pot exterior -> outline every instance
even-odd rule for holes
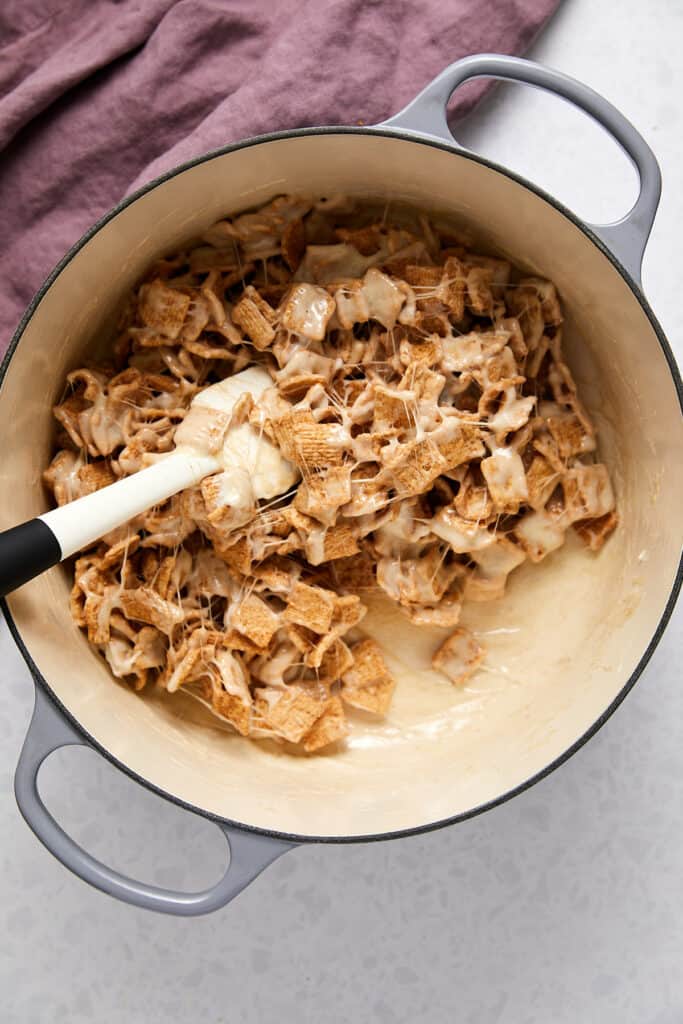
[[[93,744],[138,780],[190,808],[245,828],[301,840],[339,841],[385,837],[432,827],[473,814],[521,789],[563,760],[605,719],[635,681],[654,647],[680,586],[678,513],[683,495],[675,470],[683,452],[680,383],[671,353],[638,289],[578,221],[533,187],[487,162],[420,136],[403,122],[408,131],[365,129],[311,130],[259,139],[211,155],[166,177],[117,209],[73,250],[41,293],[18,332],[22,342],[6,365],[0,400],[0,426],[18,439],[3,464],[8,486],[0,493],[0,513],[4,526],[46,510],[39,472],[49,459],[52,440],[51,404],[59,397],[66,372],[109,342],[107,326],[124,294],[151,260],[195,235],[219,217],[260,203],[279,193],[371,195],[447,212],[473,229],[482,245],[557,283],[565,305],[568,358],[600,430],[602,454],[614,471],[623,526],[597,559],[570,544],[540,569],[522,568],[501,605],[469,609],[469,624],[489,635],[489,670],[473,688],[461,693],[426,669],[434,637],[410,633],[383,607],[373,608],[369,626],[390,651],[399,684],[391,719],[385,727],[358,728],[346,753],[317,760],[313,782],[309,761],[269,752],[195,722],[192,708],[151,697],[143,700],[118,684],[69,619],[67,574],[56,568],[9,599],[10,623],[37,678],[47,679],[51,693]]]

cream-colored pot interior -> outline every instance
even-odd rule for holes
[[[360,836],[418,827],[469,811],[510,791],[558,758],[587,731],[618,696],[650,644],[671,593],[678,565],[683,494],[683,437],[678,397],[664,354],[640,304],[607,258],[559,211],[505,175],[464,157],[410,140],[334,132],[271,140],[212,158],[164,182],[120,212],[86,243],[56,278],[32,316],[9,367],[0,395],[0,435],[3,439],[0,524],[3,528],[34,516],[49,507],[39,476],[50,459],[53,436],[52,404],[60,397],[66,372],[80,364],[107,331],[112,312],[148,262],[219,218],[287,191],[323,195],[341,192],[399,197],[424,207],[447,209],[475,225],[482,239],[520,264],[556,281],[566,308],[568,358],[600,430],[601,451],[615,481],[622,524],[598,557],[572,542],[538,566],[526,565],[514,574],[503,601],[466,610],[464,621],[482,635],[490,653],[484,670],[461,691],[427,668],[438,635],[426,634],[381,607],[373,610],[365,624],[384,642],[399,682],[389,720],[379,725],[357,721],[347,749],[329,756],[293,757],[231,735],[210,719],[200,719],[188,699],[141,698],[116,681],[69,617],[67,572],[58,567],[10,596],[10,611],[34,662],[58,698],[96,742],[141,778],[200,809],[251,826],[307,836]]]

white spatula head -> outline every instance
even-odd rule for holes
[[[213,503],[230,507],[234,523],[249,521],[258,500],[273,498],[288,491],[298,481],[300,474],[263,432],[247,422],[231,424],[231,416],[240,398],[248,392],[256,402],[273,383],[267,372],[259,367],[252,367],[202,390],[196,395],[184,420],[175,435],[176,447],[173,452],[151,457],[148,467],[107,487],[62,506],[0,535],[0,542],[5,536],[7,550],[14,554],[0,565],[0,593],[6,593],[63,559],[89,546],[99,538],[182,490],[194,486],[208,476],[214,478]]]
[[[200,391],[192,401],[190,410],[175,434],[176,452],[189,454],[215,456],[221,473],[215,484],[220,488],[222,505],[252,507],[255,500],[270,499],[286,492],[298,481],[300,474],[263,432],[249,423],[231,425],[230,418],[239,400],[247,393],[257,402],[264,391],[273,386],[269,374],[260,367],[251,367]]]

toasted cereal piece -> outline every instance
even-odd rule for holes
[[[115,566],[119,565],[127,558],[135,553],[139,546],[141,539],[139,533],[133,533],[118,541],[111,545],[103,554],[100,564],[100,568],[104,571]]]
[[[122,590],[118,598],[122,611],[127,618],[146,623],[155,627],[168,636],[176,625],[184,619],[184,613],[180,607],[162,599],[157,592],[149,587],[140,587],[135,589]]]
[[[177,654],[170,649],[165,669],[160,679],[169,693],[176,692],[185,682],[190,680],[194,671],[201,662],[202,656],[201,648],[197,645],[191,646],[185,641]]]
[[[494,543],[494,534],[488,529],[487,524],[476,520],[468,520],[460,518],[454,505],[441,507],[430,521],[429,526],[432,533],[448,543],[452,550],[457,554],[471,553]]]
[[[281,561],[276,557],[272,557],[254,567],[253,572],[254,577],[272,593],[280,595],[288,594],[293,584],[296,580],[300,572],[300,567],[294,564],[289,564],[285,561]]]
[[[263,524],[266,531],[269,536],[275,536],[284,538],[288,537],[296,525],[296,521],[301,514],[292,515],[289,506],[279,509],[269,509],[259,515],[259,522]],[[284,568],[284,564],[281,559],[277,564]],[[251,530],[253,535],[254,530],[258,528],[258,523],[256,527],[252,526]]]
[[[142,556],[139,565],[139,572],[146,583],[151,584],[159,570],[161,555],[159,551],[152,549],[147,549],[142,552]]]
[[[414,392],[406,389],[401,390],[389,387],[380,382],[375,382],[373,386],[374,406],[373,429],[379,432],[387,428],[393,427],[403,429],[413,425],[416,407],[416,396]]]
[[[527,424],[536,403],[536,396],[518,397],[515,384],[511,384],[503,389],[492,388],[483,395],[480,404],[483,415],[488,415],[489,428],[494,432],[497,442],[502,444],[509,433],[519,431]],[[486,403],[492,399],[494,405],[487,410]],[[496,411],[495,404],[498,406]]]
[[[390,330],[394,327],[407,297],[404,290],[394,281],[375,267],[371,267],[366,272],[363,279],[363,291],[368,305],[369,317],[379,322],[385,329]]]
[[[405,366],[415,363],[424,365],[431,368],[437,366],[443,357],[443,349],[441,340],[438,335],[433,335],[423,339],[408,340],[406,337],[401,340],[399,348],[401,363]]]
[[[335,301],[323,287],[309,283],[297,283],[291,287],[280,308],[280,323],[282,328],[315,341],[322,341],[325,337],[328,323],[335,310]]]
[[[253,554],[251,544],[247,537],[241,537],[233,543],[226,546],[218,544],[214,546],[217,554],[227,565],[243,575],[249,574],[253,560]]]
[[[69,606],[71,615],[77,626],[84,629],[87,625],[87,620],[85,614],[85,608],[86,596],[81,586],[77,574],[70,592]]]
[[[140,526],[148,533],[140,545],[145,548],[159,545],[174,548],[182,543],[196,528],[196,523],[187,513],[188,491],[180,495],[175,495],[165,503],[150,510],[139,518]]]
[[[492,288],[495,296],[498,297],[503,294],[504,289],[509,285],[509,281],[512,268],[510,263],[506,260],[477,254],[471,252],[465,255],[467,266],[474,266],[487,269],[491,273]]]
[[[328,701],[328,695],[324,687],[302,683],[292,683],[279,690],[270,690],[266,699],[261,688],[256,690],[255,710],[269,728],[278,735],[291,742],[298,743],[309,731],[324,711]]]
[[[259,645],[235,628],[225,630],[225,642],[229,650],[242,652],[247,655],[252,655],[257,656],[262,655],[267,651],[267,647]]]
[[[231,693],[220,687],[213,687],[211,695],[211,702],[214,712],[229,722],[241,736],[246,736],[250,733],[252,714],[252,704],[245,700],[243,696]]]
[[[320,638],[311,630],[304,626],[295,623],[287,622],[286,627],[287,637],[296,650],[306,657],[309,657],[316,648]]]
[[[84,593],[96,592],[102,594],[111,580],[101,569],[102,556],[92,551],[77,558],[74,567],[74,580],[80,586]]]
[[[319,634],[325,634],[331,627],[336,601],[336,596],[333,592],[297,581],[292,588],[288,598],[288,603],[283,615],[284,620],[301,625]]]
[[[528,355],[525,367],[525,373],[529,380],[534,379],[538,375],[544,359],[549,350],[550,344],[550,339],[544,334],[534,349]]]
[[[168,555],[160,559],[158,570],[150,582],[151,587],[166,601],[173,596],[173,573],[177,560],[176,555]]]
[[[430,369],[422,361],[408,365],[399,384],[399,388],[412,391],[421,402],[437,403],[446,383],[446,376]]]
[[[379,224],[368,224],[365,228],[335,228],[335,234],[339,240],[353,246],[363,256],[371,256],[378,251],[381,245],[382,237]]]
[[[459,620],[463,601],[459,595],[446,594],[439,603],[433,606],[415,605],[401,608],[404,612],[415,625],[447,628],[456,626]]]
[[[328,528],[324,525],[318,525],[302,536],[302,545],[306,559],[310,565],[315,566],[322,565],[325,560],[325,540]]]
[[[351,501],[341,508],[344,516],[352,518],[369,515],[385,507],[390,502],[389,487],[390,480],[384,480],[380,475],[373,477],[366,463],[351,472]],[[360,479],[356,478],[356,473],[360,473]]]
[[[349,279],[340,283],[336,282],[333,288],[333,295],[336,307],[336,318],[341,328],[347,331],[351,331],[355,324],[366,323],[370,317],[370,311],[362,280],[356,279]],[[350,361],[351,351],[346,354],[346,361]],[[353,336],[349,335],[349,343],[353,345]]]
[[[308,753],[313,753],[345,738],[348,733],[348,726],[344,712],[342,701],[337,696],[333,696],[329,700],[322,714],[305,736],[303,742],[303,748]]]
[[[230,427],[239,425],[237,408],[230,412],[194,405],[188,412],[183,421],[175,431],[174,441],[177,446],[185,444],[192,445],[201,444],[202,449],[210,454],[215,454],[222,449],[226,433]],[[242,405],[242,410],[245,420],[249,410],[249,401],[253,401],[249,395],[246,403]]]
[[[331,380],[338,368],[337,361],[327,356],[321,355],[290,340],[287,349],[283,346],[281,350],[284,360],[283,368],[278,370],[275,377],[279,387],[284,386],[290,377],[307,375],[319,377],[326,382]],[[283,411],[287,411],[286,404]]]
[[[554,438],[548,433],[542,431],[533,439],[533,448],[543,456],[558,475],[562,475],[566,468],[566,464],[560,455]]]
[[[404,280],[406,271],[409,266],[415,265],[415,259],[403,257],[393,258],[390,257],[381,264],[383,270],[394,277]],[[424,253],[425,264],[429,264],[429,259],[426,253]]]
[[[115,588],[111,586],[106,588],[104,594],[86,594],[83,610],[84,619],[89,641],[95,645],[107,642],[110,638],[110,617],[112,609],[116,606]]]
[[[486,656],[486,651],[469,631],[463,627],[459,627],[445,640],[432,657],[432,664],[433,668],[443,673],[456,685],[462,685],[470,679]]]
[[[583,519],[596,519],[608,514],[615,508],[615,498],[607,468],[604,464],[599,463],[587,466],[578,465],[566,472],[561,480],[564,493],[565,517],[571,522]]]
[[[115,482],[116,477],[108,460],[104,459],[88,462],[79,469],[77,474],[79,482],[79,496],[83,496],[94,492]]]
[[[184,324],[180,334],[179,339],[183,344],[196,342],[202,332],[206,328],[211,316],[210,307],[204,296],[195,294],[192,298]],[[225,317],[221,307],[220,312],[221,322]]]
[[[351,500],[351,468],[348,464],[330,467],[323,472],[310,474],[299,486],[293,504],[298,510],[327,524],[335,523],[338,508]]]
[[[375,590],[376,586],[375,566],[373,561],[366,552],[361,551],[358,557],[347,557],[336,560],[331,568],[332,576],[336,583],[336,589],[342,592],[347,590],[357,594]]]
[[[491,456],[481,461],[480,467],[497,511],[504,513],[517,513],[521,504],[529,499],[525,472],[522,460],[518,453],[510,448],[501,447],[495,450]]]
[[[444,354],[442,362],[442,367],[449,372],[460,373],[473,370],[484,365],[487,360],[502,350],[506,345],[510,336],[508,330],[497,329],[482,331],[472,331],[466,334],[443,338],[442,344]]]
[[[430,487],[434,480],[444,472],[448,463],[434,443],[428,438],[422,441],[411,441],[397,446],[387,464],[382,479],[389,479],[399,495],[405,497],[422,493]]]
[[[465,311],[465,296],[467,285],[467,277],[465,269],[460,260],[454,256],[450,256],[446,259],[443,271],[443,275],[437,292],[438,296],[448,308],[450,314],[455,321],[462,321]]]
[[[537,511],[543,509],[560,479],[560,474],[542,454],[533,457],[532,461],[526,473],[528,496],[528,504]]]
[[[171,593],[189,582],[194,589],[205,597],[219,596],[235,600],[237,593],[241,590],[240,583],[222,559],[216,556],[210,548],[201,548],[194,556],[190,556],[190,564],[177,564],[181,556],[187,552],[180,552],[173,568],[169,591]]]
[[[491,578],[496,578],[507,575],[525,561],[526,556],[524,551],[516,544],[505,536],[497,535],[493,543],[481,549],[471,553],[471,558],[478,568],[479,573]]]
[[[166,654],[166,647],[165,638],[154,627],[144,626],[133,637],[135,649],[135,661],[137,666],[142,669],[160,668],[164,665]],[[121,621],[127,622],[121,615]]]
[[[489,521],[494,512],[493,501],[485,483],[478,484],[471,473],[467,472],[461,481],[459,490],[454,500],[454,507],[461,518],[485,524]]]
[[[186,351],[200,357],[202,359],[219,359],[224,360],[234,357],[234,351],[230,346],[229,342],[223,342],[209,341],[197,339],[193,341],[184,341],[183,346]]]
[[[573,524],[574,529],[591,551],[599,551],[607,539],[617,526],[619,519],[618,514],[613,510],[598,518],[586,519]]]
[[[346,523],[341,523],[329,527],[325,530],[323,539],[322,562],[329,562],[355,555],[360,551],[357,534],[352,526]]]
[[[518,288],[521,293],[535,295],[539,300],[545,324],[550,325],[558,325],[562,323],[563,319],[560,304],[555,286],[552,282],[536,277],[531,277],[520,280]]]
[[[509,347],[506,347],[486,358],[481,366],[473,369],[472,374],[474,378],[479,384],[483,391],[491,390],[498,393],[505,391],[509,387],[524,383],[524,377],[519,375],[513,353]]]
[[[523,368],[528,351],[520,324],[516,317],[503,317],[497,319],[495,325],[497,329],[507,331],[509,335],[508,345],[519,368]],[[533,376],[531,373],[527,376]]]
[[[325,652],[319,667],[321,676],[327,678],[333,682],[339,680],[342,676],[354,663],[354,657],[350,649],[344,641],[340,639],[336,639],[332,644]]]
[[[521,455],[524,455],[525,468],[530,458],[533,458],[533,452],[529,447],[532,443],[537,425],[536,418],[531,418],[523,426],[509,434],[506,439],[508,444]]]
[[[374,640],[367,638],[354,645],[352,649],[354,664],[343,674],[340,694],[343,701],[351,706],[380,715],[386,714],[390,705],[395,683],[384,661],[381,649]]]
[[[291,401],[298,401],[302,400],[310,389],[317,385],[325,385],[327,378],[322,375],[311,373],[302,373],[288,377],[282,381],[278,381],[278,389],[281,394]]]
[[[425,299],[422,303],[422,310],[417,310],[411,325],[421,332],[428,335],[434,334],[444,339],[448,338],[451,328],[451,324],[448,318],[448,313],[439,299]]]
[[[265,601],[252,593],[241,600],[239,604],[230,609],[230,621],[234,628],[256,644],[260,648],[267,647],[280,624],[280,617],[269,608]]]
[[[301,665],[301,653],[298,647],[292,643],[289,633],[289,629],[299,629],[303,627],[285,626],[277,634],[266,653],[249,659],[249,666],[250,680],[253,685],[263,684],[267,686],[281,687],[285,685],[285,676],[291,679],[292,671],[299,673]]]
[[[335,596],[335,604],[333,616],[333,627],[337,630],[340,635],[359,623],[366,613],[367,609],[362,603],[357,595],[349,595]]]
[[[515,538],[532,562],[539,562],[551,552],[561,547],[565,539],[565,529],[554,518],[543,511],[535,511],[525,515],[515,524],[513,532]]]
[[[482,439],[481,431],[476,425],[462,422],[456,437],[439,444],[439,450],[445,462],[444,472],[451,471],[462,464],[478,458],[485,454],[486,449]]]
[[[466,279],[466,305],[475,315],[492,316],[494,308],[494,298],[492,290],[492,283],[493,275],[491,270],[486,267],[474,266],[468,269]]]
[[[168,286],[161,280],[157,278],[150,283],[141,285],[138,295],[138,310],[144,324],[167,339],[175,340],[179,337],[189,309],[191,300],[189,296]]]
[[[377,584],[397,603],[404,606],[419,605],[432,605],[438,603],[448,588],[454,577],[456,570],[451,566],[446,565],[439,545],[435,545],[416,558],[403,557],[398,559],[392,555],[379,558],[377,564]]]
[[[149,670],[138,665],[136,654],[133,644],[126,638],[120,635],[112,635],[110,639],[101,644],[102,652],[112,672],[116,677],[125,679],[132,684],[134,690],[138,691],[144,688],[148,680]]]
[[[548,382],[551,388],[555,402],[561,405],[572,407],[576,401],[577,388],[571,372],[568,366],[564,362],[555,360],[551,362],[548,371]]]
[[[247,702],[251,703],[251,696],[249,688],[249,678],[242,659],[229,650],[225,642],[225,634],[221,631],[208,629],[203,631],[206,637],[205,646],[200,638],[198,644],[210,666],[217,674],[223,688],[229,692],[240,696]],[[211,657],[207,654],[207,645],[213,645],[213,651]]]
[[[533,353],[544,335],[544,328],[545,324],[540,301],[536,295],[519,288],[511,288],[506,296],[506,304],[509,312],[517,318],[524,337],[524,341],[529,353]]]
[[[43,471],[42,477],[45,484],[53,493],[58,505],[61,506],[73,500],[79,496],[77,484],[79,467],[82,463],[82,456],[68,449],[63,448],[56,453],[47,469]]]
[[[401,276],[413,288],[418,290],[436,290],[442,279],[442,267],[434,266],[411,264],[407,264]]]
[[[573,456],[595,451],[596,447],[594,432],[589,432],[573,411],[547,417],[547,428],[555,441],[560,457],[567,460]]]
[[[387,428],[376,432],[371,429],[364,433],[360,433],[351,439],[351,453],[357,464],[352,469],[352,499],[353,501],[354,482],[360,476],[366,483],[368,478],[376,475],[379,467],[367,465],[381,462],[383,449],[388,445],[391,439],[398,436],[401,430],[393,428]],[[365,462],[365,467],[361,466]]]
[[[341,465],[343,451],[350,441],[344,428],[338,424],[319,424],[308,409],[295,409],[279,419],[271,422],[274,439],[285,458],[306,469],[326,468],[331,465]]]
[[[293,530],[300,532],[304,536],[309,532],[315,529],[319,524],[314,518],[299,511],[293,503],[282,510],[283,515],[287,522]]]
[[[275,311],[259,294],[253,286],[247,285],[241,298],[233,308],[231,313],[233,322],[239,326],[259,350],[266,350],[275,338],[275,331],[273,325],[275,317]]]
[[[306,247],[306,236],[304,223],[302,218],[296,218],[288,223],[283,232],[281,240],[281,247],[283,259],[292,272],[296,271],[304,255]]]

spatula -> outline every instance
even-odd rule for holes
[[[256,499],[270,499],[286,491],[300,478],[297,469],[283,457],[275,445],[248,423],[227,429],[222,447],[213,455],[204,435],[211,431],[212,420],[224,422],[242,395],[249,392],[255,400],[273,383],[266,371],[258,367],[251,367],[202,390],[194,398],[182,427],[177,430],[175,451],[159,457],[154,464],[101,489],[0,533],[0,597],[5,595],[64,559],[91,545],[94,541],[175,494],[198,483],[209,475],[223,470],[227,505],[231,494],[240,495],[247,487]],[[197,429],[192,437],[191,415]]]

